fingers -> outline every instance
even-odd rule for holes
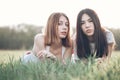
[[[30,54],[31,52],[32,51],[28,51],[24,54]]]
[[[37,53],[37,57],[40,59],[45,59],[46,58],[54,60],[58,59],[56,57],[56,56],[51,53],[46,51],[47,50],[42,50]]]
[[[41,52],[40,50],[38,54],[37,52],[37,57],[41,59],[45,58],[45,54],[43,50]]]
[[[50,52],[49,51],[46,55],[46,57],[52,59],[53,60],[57,60],[56,56],[54,55]]]
[[[99,64],[103,63],[103,59],[101,58],[97,58],[96,60],[97,64]]]

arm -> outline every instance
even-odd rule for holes
[[[112,43],[108,44],[108,57],[107,55],[108,60],[111,58],[112,50],[113,52],[115,43]]]
[[[40,34],[37,34],[34,38],[34,43],[32,51],[36,56],[39,52],[40,51],[45,49],[44,44],[44,36]]]
[[[34,39],[34,43],[32,51],[34,54],[36,55],[39,51],[43,49],[43,45],[44,41],[43,36],[44,35],[38,34],[36,35],[35,35]],[[31,51],[28,51],[24,54],[30,54],[31,52]],[[40,44],[40,42],[41,42],[41,43]]]
[[[32,50],[35,55],[40,59],[51,58],[49,59],[56,60],[56,56],[55,56],[50,52],[46,51],[44,44],[44,36],[40,34],[37,34],[34,39],[34,43],[33,50]]]
[[[107,55],[108,61],[111,56],[112,52],[114,49],[115,44],[116,44],[114,36],[112,32],[110,31],[106,31],[106,35],[108,44],[108,57]]]
[[[112,32],[106,29],[106,31],[105,31],[108,45],[108,56],[105,55],[101,58],[103,59],[99,59],[96,61],[103,61],[107,59],[109,62],[109,60],[111,57],[112,52],[114,49],[115,44],[116,44],[114,36]]]
[[[109,63],[111,56],[112,52],[114,49],[114,43],[110,43],[112,44],[108,44],[108,56],[104,55],[102,58],[98,58],[94,61],[98,62],[96,63],[99,64],[103,62],[106,61]]]

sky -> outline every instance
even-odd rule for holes
[[[38,26],[45,26],[47,22],[47,20],[51,13],[56,12],[62,12],[66,14],[69,17],[70,21],[70,25],[75,27],[76,23],[76,19],[78,14],[80,11],[81,10],[86,8],[90,8],[94,10],[95,10],[99,17],[101,22],[102,26],[104,26],[112,28],[120,28],[120,12],[119,5],[120,7],[119,0],[0,0],[0,26],[7,26],[5,25],[11,26],[21,24],[23,23],[28,24],[32,24]]]

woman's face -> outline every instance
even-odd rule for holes
[[[81,27],[84,34],[89,37],[93,36],[94,32],[94,25],[92,19],[90,18],[91,17],[86,14],[84,14],[82,15],[81,24],[82,24]]]
[[[66,18],[67,17],[61,16],[59,20],[58,27],[58,34],[61,39],[66,37],[68,33],[69,22],[68,21]]]

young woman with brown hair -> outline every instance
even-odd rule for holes
[[[48,19],[47,26],[46,25],[45,35],[37,34],[34,39],[34,44],[33,49],[31,53],[27,55],[27,54],[24,56],[22,60],[25,62],[34,61],[32,62],[41,61],[47,59],[58,60],[64,63],[65,63],[66,60],[71,58],[72,52],[72,42],[70,38],[70,23],[68,17],[63,13],[57,12],[59,13],[52,13]]]

